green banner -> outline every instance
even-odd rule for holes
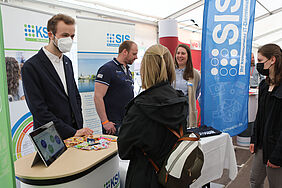
[[[1,12],[1,5],[0,8],[0,160],[0,179],[1,187],[10,188],[16,188],[15,179],[14,166],[12,158],[12,146],[11,131],[10,118],[7,91],[6,68],[4,52],[3,37],[2,17]]]

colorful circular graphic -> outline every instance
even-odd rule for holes
[[[45,140],[41,140],[41,144],[43,148],[46,148],[47,146],[47,144]]]
[[[48,145],[48,149],[50,153],[53,153],[54,151],[54,149],[52,145]]]
[[[55,134],[55,139],[57,144],[60,144],[61,143],[60,138],[56,135]]]
[[[12,136],[14,155],[14,160],[21,158],[23,156],[33,152],[34,151],[35,151],[33,146],[28,136],[28,135],[33,129],[33,120],[32,116],[30,112],[28,112],[20,117],[14,124],[12,128]]]
[[[50,135],[50,140],[53,144],[55,141],[54,136],[52,135]]]

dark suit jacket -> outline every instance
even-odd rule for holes
[[[74,77],[72,63],[70,59],[64,55],[63,58],[66,81],[68,94],[67,96],[62,83],[53,65],[42,49],[38,53],[26,61],[22,69],[22,77],[24,88],[25,97],[29,108],[33,116],[34,122],[34,129],[35,129],[51,121],[53,121],[58,132],[63,139],[74,136],[77,130],[83,128],[83,122],[81,104],[81,100]]]

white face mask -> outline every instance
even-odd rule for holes
[[[55,37],[57,40],[57,45],[54,40],[53,43],[62,53],[70,52],[72,46],[73,40],[72,41],[71,37],[67,37],[58,39]]]

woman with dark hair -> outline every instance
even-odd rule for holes
[[[171,85],[175,79],[175,70],[172,56],[167,48],[161,45],[152,45],[145,53],[142,59],[140,73],[141,73],[142,87],[145,90],[133,99],[126,108],[126,114],[123,120],[118,139],[118,149],[119,155],[122,159],[130,161],[126,177],[126,183],[125,188],[162,188],[163,186],[159,183],[157,174],[147,155],[155,162],[158,167],[161,167],[166,156],[175,144],[177,137],[170,132],[168,128],[172,129],[179,133],[180,126],[186,124],[187,110],[187,99],[182,93],[175,90]],[[146,157],[143,152],[147,153]],[[182,130],[186,133],[186,129]]]
[[[197,70],[193,68],[191,52],[190,47],[184,44],[179,44],[177,48],[176,49],[175,58],[176,76],[176,80],[174,84],[173,85],[176,90],[180,90],[185,94],[183,95],[188,96],[189,110],[188,116],[187,127],[197,127],[197,114],[198,114],[196,106],[196,101],[198,98],[200,94],[201,88],[201,79],[200,74]]]
[[[275,44],[267,44],[258,49],[258,58],[257,68],[258,72],[266,77],[266,79],[261,81],[259,88],[258,110],[257,113],[254,126],[253,134],[251,138],[250,152],[255,154],[254,156],[250,179],[250,184],[252,188],[263,188],[264,181],[267,175],[270,188],[276,188],[281,187],[282,183],[282,118],[281,114],[282,110],[282,65],[281,48]]]
[[[7,57],[5,58],[6,66],[7,77],[8,91],[9,99],[10,103],[12,101],[24,100],[25,99],[24,95],[22,82],[20,79],[20,71],[19,64],[15,58],[11,57]]]

